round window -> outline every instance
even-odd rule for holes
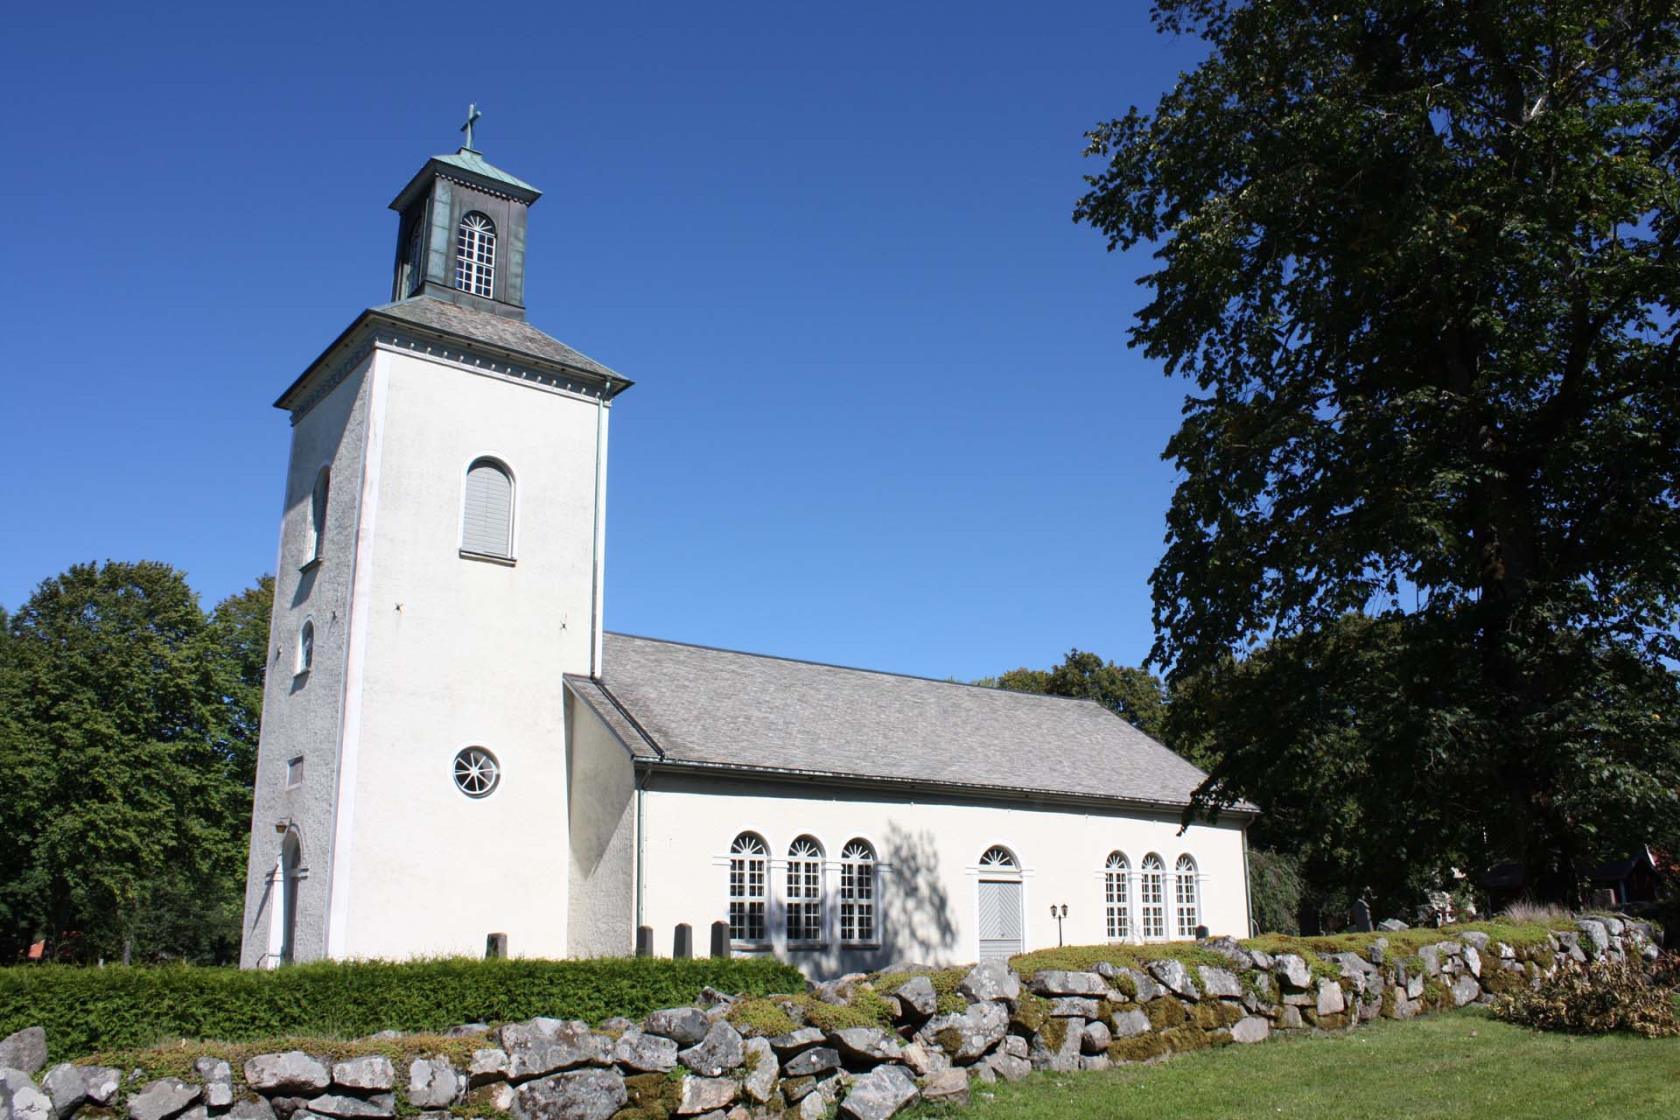
[[[491,793],[499,783],[500,775],[499,764],[492,753],[482,747],[469,747],[460,751],[455,757],[453,767],[454,780],[459,789],[469,797],[482,798]]]

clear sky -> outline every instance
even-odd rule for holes
[[[1159,556],[1173,473],[1159,458],[1185,391],[1124,343],[1147,253],[1108,254],[1098,233],[1072,224],[1086,127],[1155,98],[1200,57],[1199,43],[1155,36],[1143,5],[958,4],[116,5],[14,6],[0,48],[8,136],[0,184],[8,267],[0,270],[4,439],[0,444],[0,603],[14,608],[39,581],[82,559],[159,559],[183,568],[208,605],[273,569],[289,426],[270,402],[362,308],[387,300],[397,217],[385,205],[430,154],[453,151],[469,100],[482,107],[477,144],[489,160],[547,192],[532,212],[526,288],[531,322],[638,381],[613,410],[605,611],[610,629],[963,680],[1056,659],[1072,645],[1135,663],[1150,645],[1148,576]]]

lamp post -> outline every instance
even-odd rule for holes
[[[1068,905],[1064,903],[1058,907],[1055,903],[1050,905],[1050,911],[1052,918],[1056,920],[1058,925],[1058,945],[1060,948],[1063,944],[1062,922],[1068,915]]]

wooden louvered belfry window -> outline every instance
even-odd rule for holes
[[[461,550],[467,554],[505,559],[512,559],[513,481],[505,466],[493,459],[481,458],[474,461],[468,469],[465,488],[463,526]]]

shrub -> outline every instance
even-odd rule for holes
[[[1492,1012],[1503,1020],[1544,1030],[1593,1034],[1624,1030],[1650,1037],[1680,1036],[1680,1025],[1674,1006],[1676,979],[1673,964],[1655,969],[1627,961],[1598,960],[1586,966],[1567,960],[1534,989],[1524,988],[1496,997]]]
[[[438,1031],[466,1021],[505,1022],[541,1015],[597,1021],[612,1015],[641,1016],[654,1009],[690,1003],[705,986],[753,995],[802,990],[805,980],[795,968],[773,960],[614,958],[578,960],[486,960],[445,958],[407,962],[318,962],[265,971],[189,966],[131,967],[26,966],[0,969],[0,1037],[30,1024],[45,1026],[53,1060],[69,1059],[96,1050],[145,1047],[166,1039],[185,1038],[240,1042],[288,1036],[356,1037],[387,1029],[408,1032]]]

